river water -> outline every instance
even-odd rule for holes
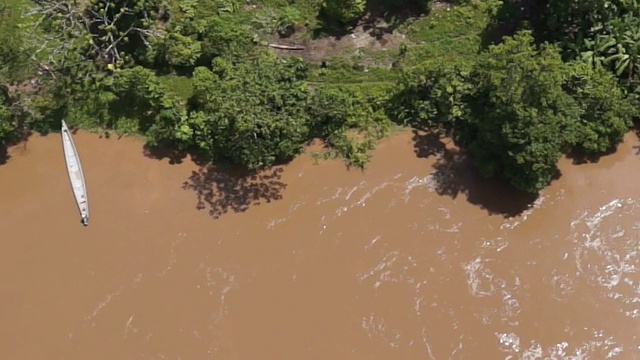
[[[367,171],[347,171],[340,160],[316,163],[306,154],[287,165],[248,178],[222,169],[198,166],[186,158],[180,163],[145,156],[141,143],[131,139],[108,139],[85,133],[75,134],[88,186],[91,220],[86,229],[80,223],[65,170],[59,135],[37,136],[11,150],[8,163],[0,167],[0,320],[0,359],[548,359],[640,359],[640,163],[635,136],[629,135],[616,153],[592,164],[573,165],[571,160],[561,160],[562,177],[536,198],[510,190],[500,182],[481,180],[464,159],[446,144],[421,133],[401,132],[380,144]]]

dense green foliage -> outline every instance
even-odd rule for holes
[[[470,75],[471,90],[468,101],[469,110],[467,118],[463,118],[455,136],[457,141],[472,152],[482,173],[489,177],[500,171],[517,187],[527,190],[536,191],[546,186],[554,176],[556,163],[565,148],[576,142],[574,128],[582,110],[563,89],[564,65],[555,48],[546,46],[539,50],[535,49],[528,34],[524,33],[507,40],[501,45],[490,48],[477,62]]]
[[[342,23],[348,23],[360,17],[364,13],[366,4],[364,0],[324,0],[322,9],[324,13],[324,16],[337,22]]]
[[[454,1],[402,0],[260,0],[252,4],[237,0],[94,0],[87,2],[48,0],[6,0],[0,7],[0,147],[20,139],[26,130],[51,131],[63,117],[69,124],[90,129],[109,129],[144,136],[150,145],[170,147],[193,152],[210,161],[226,161],[255,169],[286,161],[301,153],[306,143],[320,138],[326,146],[325,156],[343,156],[350,165],[364,167],[376,142],[388,133],[393,123],[444,133],[470,154],[485,176],[503,176],[515,186],[534,193],[548,185],[557,174],[556,161],[564,154],[596,157],[613,150],[638,116],[640,43],[640,5],[631,0],[570,2],[557,0]],[[268,45],[284,37],[295,43],[320,41],[300,58],[272,50]],[[338,30],[354,39],[352,44],[321,32]],[[362,48],[369,38],[382,38],[386,47]],[[320,60],[313,52],[331,48]],[[384,19],[372,25],[376,15]]]
[[[16,127],[15,125],[14,116],[9,106],[9,102],[8,95],[0,92],[0,146],[5,146],[11,139]]]
[[[219,58],[214,61],[212,71],[204,67],[196,68],[193,76],[194,94],[191,114],[178,128],[178,138],[187,145],[194,144],[211,159],[222,157],[255,169],[282,160],[287,160],[299,154],[308,135],[308,117],[305,108],[309,95],[308,86],[304,81],[307,70],[306,65],[299,59],[279,59],[273,56],[265,55],[252,60],[234,64]]]

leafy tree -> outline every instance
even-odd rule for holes
[[[224,56],[228,59],[235,59],[243,57],[252,52],[255,45],[254,37],[250,27],[239,19],[230,15],[224,14],[219,16],[208,18],[205,25],[202,26],[198,36],[202,41],[202,56],[199,63],[208,66],[215,57]]]
[[[640,19],[638,19],[637,14],[626,13],[624,16],[614,19],[608,24],[611,29],[611,34],[610,39],[615,40],[615,47],[607,49],[608,54],[614,53],[606,58],[605,62],[611,64],[617,76],[623,76],[629,81],[635,74],[635,68],[640,62]]]
[[[43,24],[44,30],[49,34],[46,38],[46,47],[50,49],[60,47],[62,51],[54,51],[50,56],[51,62],[55,62],[56,55],[62,56],[62,62],[66,64],[66,58],[70,52],[79,53],[101,65],[113,69],[127,64],[131,64],[137,59],[143,57],[151,44],[149,39],[160,35],[156,23],[162,11],[162,0],[92,0],[85,7],[79,6],[77,2],[68,0],[35,0],[35,7],[30,14],[40,17],[39,22]]]
[[[593,68],[587,64],[575,62],[571,64],[570,70],[564,88],[577,102],[583,111],[577,131],[578,136],[577,145],[581,150],[589,154],[601,154],[610,150],[619,143],[632,124],[632,118],[638,115],[637,104],[630,99],[618,85],[613,75],[600,67]]]
[[[515,187],[532,192],[536,192],[549,184],[556,173],[556,162],[567,147],[577,142],[575,129],[582,112],[575,100],[563,90],[564,65],[555,47],[548,45],[536,50],[531,32],[521,32],[497,46],[493,46],[479,58],[470,76],[470,81],[474,89],[467,99],[470,109],[469,117],[460,121],[456,134],[456,140],[471,151],[481,172],[486,176],[502,173]]]
[[[166,57],[167,63],[173,66],[193,66],[201,55],[201,44],[189,37],[181,35],[178,33],[169,33],[164,44],[166,47]]]
[[[23,32],[21,28],[23,20],[19,3],[13,2],[2,2],[0,6],[0,148],[4,148],[13,141],[18,139],[18,130],[25,126],[26,117],[32,110],[31,98],[21,95],[18,90],[31,88],[26,81],[33,75],[33,63],[30,58],[31,49],[24,44]]]
[[[326,18],[334,22],[345,24],[354,21],[365,13],[366,0],[324,0],[321,10]]]
[[[111,82],[110,91],[115,95],[114,99],[110,102],[111,114],[116,117],[116,121],[128,121],[135,124],[134,131],[148,135],[151,143],[157,144],[171,139],[175,128],[181,120],[186,119],[186,112],[179,100],[168,94],[165,88],[152,71],[138,66],[133,68],[119,71]]]
[[[0,6],[0,85],[23,80],[30,65],[29,58],[29,52],[23,45],[22,32],[19,28],[20,9],[7,3],[2,3]]]
[[[620,4],[622,1],[596,0],[575,1],[552,0],[546,0],[537,4],[530,10],[537,26],[538,31],[543,35],[545,40],[558,40],[566,44],[571,43],[580,45],[583,39],[590,38],[589,33],[601,27],[611,19],[617,17],[619,8],[616,3]]]
[[[16,126],[15,117],[13,113],[9,107],[9,99],[8,94],[0,88],[0,148],[5,147],[13,138],[15,134]]]
[[[470,69],[466,66],[443,64],[434,65],[430,64],[425,67],[420,67],[404,72],[399,85],[400,90],[392,99],[389,105],[390,115],[401,124],[424,128],[430,128],[443,127],[449,130],[453,127],[457,119],[466,116],[468,109],[464,100],[471,90],[471,85],[468,80]]]
[[[373,149],[378,140],[387,133],[389,122],[383,111],[389,89],[377,89],[367,88],[367,92],[353,89],[329,86],[322,86],[315,89],[308,107],[310,118],[311,136],[323,139],[328,147],[336,150],[336,155],[342,155],[348,164],[363,168],[369,160],[369,151]]]
[[[225,158],[251,169],[271,165],[280,160],[287,160],[301,152],[302,146],[308,135],[308,116],[305,110],[309,92],[305,82],[307,67],[302,60],[295,58],[281,59],[269,54],[264,54],[256,59],[244,61],[234,65],[228,61],[221,58],[215,58],[212,71],[202,67],[196,68],[193,76],[194,96],[192,100],[193,109],[188,120],[181,123],[176,134],[179,139],[194,145],[211,159]]]

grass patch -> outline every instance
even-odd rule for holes
[[[337,57],[329,60],[327,67],[317,66],[311,66],[309,81],[314,82],[330,83],[335,84],[350,84],[375,83],[393,83],[397,78],[397,73],[386,68],[375,66],[366,66],[356,60],[341,58]]]
[[[399,49],[382,50],[360,49],[348,55],[329,59],[326,67],[312,66],[310,81],[337,84],[380,83],[394,83],[398,78],[400,69],[418,67],[431,63],[449,63],[470,64],[474,62],[478,54],[482,49],[482,34],[491,20],[492,11],[496,9],[499,4],[493,1],[435,9],[429,16],[407,21],[397,31],[405,36],[405,41]]]
[[[428,16],[409,23],[404,24],[400,30],[404,32],[410,41],[402,60],[402,65],[406,67],[413,67],[432,61],[441,61],[467,63],[472,63],[482,48],[482,34],[491,20],[491,13],[499,4],[493,0],[486,2],[475,2],[470,5],[448,7],[435,10]]]
[[[262,11],[269,11],[274,13],[279,17],[292,20],[296,24],[303,25],[309,28],[314,28],[317,24],[317,15],[320,9],[323,0],[256,0],[255,3]]]
[[[162,84],[166,88],[167,92],[178,97],[183,100],[186,101],[192,96],[193,92],[193,88],[191,79],[186,77],[181,76],[169,75],[164,76],[159,76],[158,78]]]

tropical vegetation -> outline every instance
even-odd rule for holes
[[[519,189],[537,193],[557,176],[556,162],[565,154],[598,157],[612,151],[637,121],[640,90],[640,1],[486,0],[471,1],[385,0],[7,0],[0,4],[0,149],[24,140],[30,131],[46,132],[56,130],[62,117],[72,126],[143,136],[150,146],[189,151],[208,161],[225,161],[254,170],[290,160],[302,152],[306,143],[319,138],[326,146],[325,156],[342,156],[352,166],[365,167],[372,149],[395,126],[409,126],[449,137],[471,157],[483,176],[502,176]],[[319,56],[322,45],[333,44],[338,50]]]

